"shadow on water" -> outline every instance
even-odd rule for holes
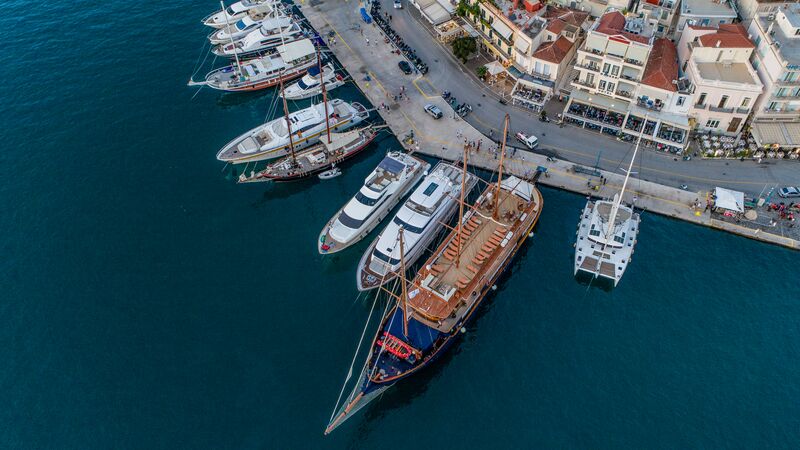
[[[247,92],[223,92],[218,95],[215,102],[217,106],[224,110],[231,109],[244,105],[250,104],[254,104],[262,100],[266,97],[272,98],[276,97],[275,91],[272,88],[267,90],[263,90]]]
[[[608,279],[599,277],[595,277],[590,274],[581,271],[576,274],[574,278],[577,283],[583,286],[595,289],[601,290],[607,293],[611,292],[614,288],[613,281]]]

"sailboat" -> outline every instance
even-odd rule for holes
[[[627,169],[621,191],[614,196],[613,200],[593,200],[589,198],[581,214],[575,247],[574,272],[576,276],[580,272],[611,281],[616,287],[625,271],[633,254],[639,229],[640,217],[633,208],[622,203],[637,153],[639,148],[644,127],[647,121],[646,116]]]
[[[503,166],[508,128],[508,116],[506,115],[497,183],[490,183],[474,203],[465,208],[464,200],[465,188],[460,189],[459,221],[410,282],[405,277],[403,233],[399,233],[401,291],[399,295],[381,286],[396,301],[384,316],[370,346],[369,354],[353,390],[341,404],[337,403],[325,432],[328,434],[395,383],[418,372],[435,361],[448,350],[462,333],[462,329],[474,316],[475,312],[531,233],[541,213],[543,200],[533,181],[527,181],[514,176],[503,177]],[[465,147],[464,164],[466,168],[467,152]]]

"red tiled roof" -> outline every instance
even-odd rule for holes
[[[701,44],[705,47],[736,48],[753,48],[755,47],[748,37],[746,29],[741,24],[721,24],[717,32],[703,35],[698,38]]]
[[[559,19],[571,25],[580,26],[585,21],[588,16],[588,12],[579,11],[564,7],[553,6],[549,6],[545,13],[541,16],[546,19]]]
[[[677,91],[676,85],[673,84],[673,80],[677,80],[678,74],[677,50],[672,42],[664,38],[660,38],[655,41],[642,77],[642,83],[650,86],[669,91]]]
[[[549,31],[555,34],[559,34],[566,26],[568,24],[564,21],[560,19],[556,19],[549,21],[549,22],[546,28]]]
[[[557,64],[560,64],[569,52],[573,44],[573,43],[561,35],[559,38],[554,41],[547,42],[541,45],[533,55],[533,57]]]
[[[616,11],[607,13],[600,17],[598,25],[595,29],[595,31],[610,36],[620,36],[630,41],[634,41],[645,44],[649,43],[649,38],[647,37],[624,31],[624,28],[626,23],[625,16],[618,11]]]

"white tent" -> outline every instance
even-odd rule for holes
[[[723,188],[717,187],[715,189],[715,207],[738,212],[744,212],[744,193]]]
[[[495,76],[505,71],[505,69],[502,64],[495,60],[485,65],[487,69],[489,75],[494,76]]]

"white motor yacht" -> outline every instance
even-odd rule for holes
[[[234,164],[273,159],[287,155],[290,150],[290,143],[296,152],[318,142],[321,134],[326,132],[325,103],[319,103],[289,114],[288,119],[281,117],[255,127],[226,144],[217,154],[217,159]],[[340,99],[334,99],[327,102],[328,122],[331,131],[343,131],[359,124],[369,117],[369,112],[358,102],[346,102]],[[289,138],[289,127],[291,127],[292,143]]]
[[[248,14],[243,18],[231,23],[230,25],[216,30],[209,34],[208,38],[211,44],[224,44],[241,38],[260,27],[266,20],[269,20],[267,16],[263,15]],[[275,17],[281,17],[280,15]]]
[[[328,63],[323,68],[321,76],[318,68],[313,68],[309,69],[306,75],[296,82],[286,87],[282,95],[288,100],[299,100],[313,97],[322,93],[322,86],[320,79],[324,80],[326,90],[329,92],[345,83],[345,78],[336,72],[332,64]]]
[[[242,0],[232,4],[225,8],[215,12],[205,17],[202,21],[204,25],[215,28],[223,28],[245,17],[250,13],[261,14],[268,13],[273,10],[273,6],[276,2],[273,0]]]
[[[386,227],[365,252],[359,263],[357,271],[357,286],[360,291],[376,288],[395,279],[401,269],[399,235],[401,227],[404,235],[402,255],[405,259],[405,266],[410,267],[424,252],[458,208],[463,180],[465,195],[477,184],[477,177],[467,172],[466,179],[462,180],[463,170],[446,162],[440,162],[414,191]]]
[[[323,229],[318,240],[318,249],[321,254],[331,254],[342,250],[356,243],[368,235],[417,182],[421,179],[425,171],[430,168],[430,164],[408,154],[400,152],[390,152],[368,176],[363,185],[352,199],[332,217]]]
[[[302,27],[295,23],[288,17],[283,16],[264,20],[258,28],[251,31],[242,37],[232,42],[218,44],[212,48],[212,52],[218,56],[231,57],[246,57],[264,54],[272,50],[278,46],[303,38],[304,33]]]

